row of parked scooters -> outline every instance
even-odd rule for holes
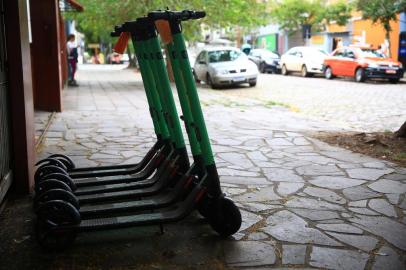
[[[193,210],[198,210],[216,232],[222,236],[229,236],[237,232],[241,225],[241,214],[235,204],[223,194],[205,123],[188,58],[180,22],[205,17],[205,12],[185,10],[181,11],[165,11],[151,11],[147,16],[116,26],[112,36],[119,36],[118,47],[124,47],[128,40],[132,39],[141,73],[157,140],[155,144],[138,164],[97,167],[77,168],[69,157],[61,154],[54,154],[36,164],[34,210],[37,216],[36,227],[37,240],[42,247],[52,250],[64,249],[73,243],[77,234],[81,232],[148,225],[160,225],[181,220],[188,216]],[[188,136],[193,162],[190,164],[179,118],[163,58],[158,32],[169,54],[182,111],[182,119]]]

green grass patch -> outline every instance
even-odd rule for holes
[[[403,152],[399,153],[395,155],[394,154],[394,159],[398,161],[406,161],[406,152]]]

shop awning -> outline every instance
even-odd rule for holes
[[[69,11],[70,12],[82,12],[84,9],[82,5],[76,1],[74,0],[60,0],[59,2],[60,10],[65,12]]]

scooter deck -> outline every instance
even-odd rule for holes
[[[74,183],[78,188],[91,186],[106,185],[113,184],[134,182],[144,180],[151,176],[157,168],[161,166],[163,161],[167,158],[172,158],[174,154],[174,150],[171,150],[168,154],[164,155],[163,153],[159,152],[154,156],[143,170],[136,174],[128,175],[118,175],[106,177],[98,177],[79,179],[74,179]]]
[[[149,160],[153,158],[153,157],[164,145],[162,141],[158,140],[153,146],[146,154],[140,162],[135,164],[130,164],[112,165],[93,167],[84,167],[76,168],[69,170],[69,174],[70,174],[72,178],[81,178],[92,177],[95,173],[99,173],[103,171],[119,170],[124,169],[130,169],[135,171],[139,171],[148,164]]]
[[[115,192],[127,190],[131,190],[149,187],[157,183],[166,171],[168,166],[170,166],[171,161],[167,158],[156,171],[152,177],[145,180],[128,182],[121,183],[121,181],[117,181],[120,183],[106,184],[107,185],[88,186],[77,189],[74,193],[76,196],[96,194],[100,193]]]
[[[142,214],[125,216],[91,219],[83,219],[79,225],[72,227],[79,232],[123,228],[127,227],[151,225],[175,222],[183,219],[191,213],[195,208],[198,199],[202,195],[199,193],[205,192],[201,185],[197,185],[182,202],[176,204],[168,210],[167,209],[163,209],[154,213]],[[63,231],[64,227],[54,228],[57,230],[62,229]]]
[[[176,202],[181,200],[188,190],[192,183],[196,178],[195,176],[190,174],[194,169],[194,165],[192,165],[188,172],[178,181],[174,187],[167,189],[164,193],[157,195],[149,197],[144,198],[140,197],[138,201],[123,202],[119,202],[107,204],[91,205],[87,205],[81,206],[80,211],[81,217],[86,217],[91,216],[113,214],[133,211],[137,211],[154,209],[166,207]]]
[[[78,201],[81,205],[87,203],[98,203],[108,201],[120,200],[133,199],[139,198],[145,196],[149,196],[157,194],[161,192],[165,188],[169,186],[173,181],[173,179],[178,173],[176,164],[178,159],[177,157],[176,159],[171,161],[170,165],[166,167],[166,168],[162,175],[158,180],[155,185],[146,188],[133,190],[128,190],[108,193],[106,192],[96,194],[84,195],[77,196]]]
[[[95,171],[94,173],[86,175],[72,174],[69,173],[69,176],[74,179],[75,182],[85,185],[87,184],[92,185],[90,184],[102,178],[113,179],[119,179],[125,177],[141,178],[145,178],[149,176],[156,167],[159,162],[172,151],[172,147],[170,145],[166,145],[158,150],[155,154],[151,159],[147,160],[145,166],[137,168],[137,170],[129,169],[110,170],[102,171]]]

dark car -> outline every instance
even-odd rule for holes
[[[280,73],[281,70],[280,65],[280,57],[277,53],[264,49],[252,49],[250,52],[249,56],[248,56],[250,60],[257,64],[259,71],[262,73],[270,72],[275,73]]]

